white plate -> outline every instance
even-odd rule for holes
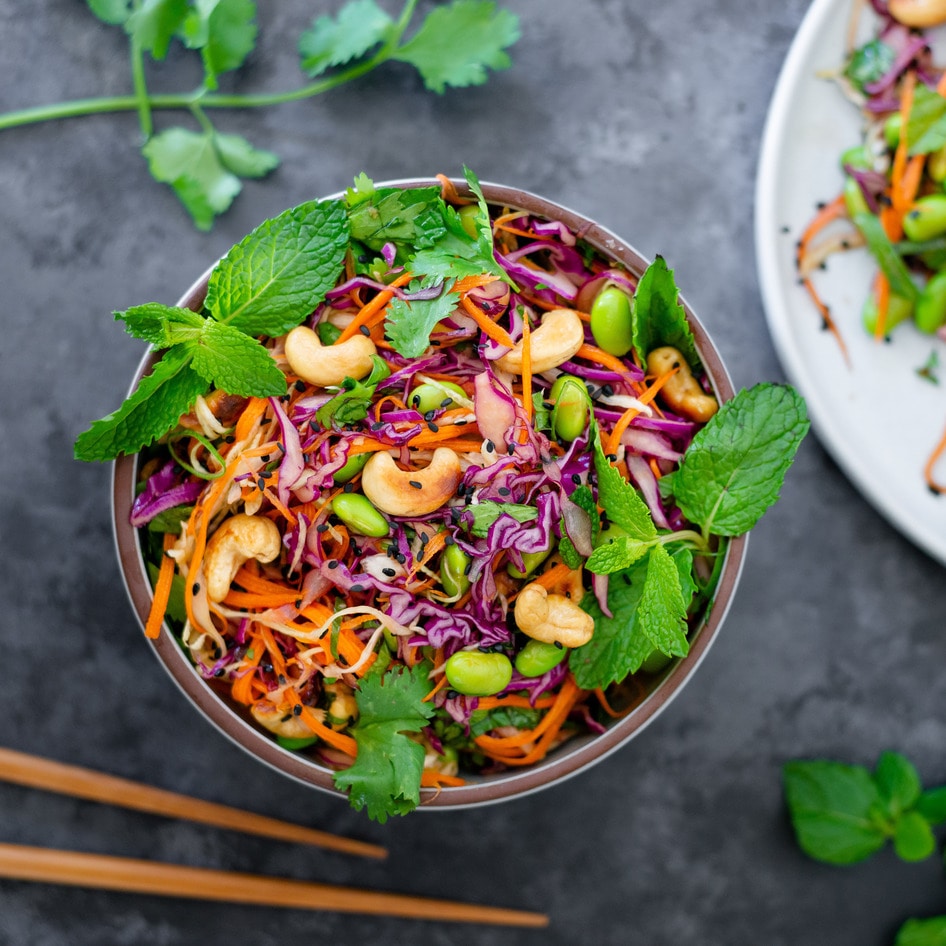
[[[794,263],[794,245],[815,211],[816,203],[833,199],[843,187],[839,158],[844,149],[860,143],[861,120],[858,110],[844,98],[838,85],[818,74],[837,69],[843,59],[851,0],[815,0],[802,22],[780,74],[765,127],[756,184],[755,238],[758,270],[769,329],[786,374],[807,401],[814,431],[842,470],[871,503],[905,535],[941,563],[946,564],[946,494],[938,497],[924,483],[923,466],[946,426],[946,344],[903,323],[886,343],[875,342],[861,326],[860,313],[876,268],[865,249],[835,255],[813,280],[849,348],[850,365],[798,281]],[[917,374],[935,349],[940,362],[940,385],[934,385]],[[872,14],[868,7],[861,19],[869,36]],[[940,481],[946,479],[946,458],[937,469]]]

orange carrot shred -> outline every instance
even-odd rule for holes
[[[157,580],[155,584],[152,602],[145,628],[145,636],[153,640],[159,636],[168,603],[175,570],[175,561],[168,553],[175,543],[175,536],[170,532],[166,532],[162,542],[163,554]]]

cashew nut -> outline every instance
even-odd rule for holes
[[[314,734],[311,728],[303,721],[301,717],[269,703],[258,702],[252,705],[250,711],[254,720],[266,729],[278,736],[290,739],[300,739],[311,738]]]
[[[888,10],[892,17],[907,26],[920,29],[930,28],[946,22],[946,0],[889,0]]]
[[[228,518],[216,531],[207,543],[203,564],[207,595],[211,601],[219,602],[224,599],[237,572],[244,562],[253,557],[263,564],[272,561],[279,555],[281,548],[281,537],[275,522],[265,517],[241,513]]]
[[[520,630],[531,638],[548,643],[557,643],[570,648],[582,646],[590,640],[594,632],[594,619],[570,599],[561,595],[551,594],[538,582],[533,582],[522,588],[516,599],[514,611],[515,620]]]
[[[584,342],[584,328],[578,313],[570,309],[553,309],[546,313],[540,325],[530,335],[530,352],[531,368],[534,373],[540,373],[552,369],[569,360],[578,350]],[[501,370],[517,375],[522,375],[523,353],[523,341],[521,340],[507,353],[494,362]]]
[[[395,516],[422,515],[439,509],[454,495],[460,482],[462,472],[459,458],[453,450],[440,446],[434,451],[430,464],[422,470],[401,470],[396,464],[392,455],[383,451],[373,454],[363,469],[361,484],[364,494],[382,512]]]
[[[668,379],[661,390],[661,395],[665,401],[673,410],[687,418],[704,423],[712,417],[718,409],[718,403],[715,397],[706,393],[692,374],[690,367],[680,351],[669,345],[652,350],[647,357],[647,368],[649,373],[659,376],[676,367],[676,373]]]
[[[301,379],[317,386],[326,387],[339,385],[348,377],[358,380],[368,375],[373,367],[372,356],[378,352],[372,339],[359,333],[341,343],[329,346],[323,346],[316,332],[306,326],[297,326],[288,333],[284,342],[285,355],[291,370]]]

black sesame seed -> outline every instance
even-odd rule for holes
[[[302,610],[303,603],[302,599],[297,599],[294,603],[294,607],[298,610]]]
[[[223,668],[219,668],[214,672],[214,676],[219,678],[220,677],[224,676],[225,672]]]
[[[455,537],[449,534],[445,538],[445,545],[450,546],[455,545],[456,543]]]
[[[499,487],[497,491],[500,495],[505,497],[510,495],[511,491],[508,487],[502,486],[504,487]]]
[[[358,330],[365,336],[370,338],[370,330],[367,325],[363,325]]]
[[[397,573],[395,569],[388,567],[382,568],[382,573],[387,577],[395,577]]]
[[[231,444],[235,442],[235,436],[231,435],[228,435],[228,436],[224,438],[224,442],[228,444]]]
[[[350,590],[355,593],[360,593],[366,591],[365,586],[357,583],[350,586]]]
[[[614,392],[614,388],[609,384],[605,384],[601,389],[602,394],[607,397],[613,396]]]
[[[564,649],[564,646],[562,642],[558,640],[554,641],[554,646],[559,649]]]
[[[571,479],[574,485],[580,485],[582,481],[580,474],[572,474]]]
[[[343,492],[350,493],[354,491],[354,486],[351,482],[344,484],[343,488]]]
[[[420,404],[421,400],[420,395],[416,394],[411,398],[410,402],[413,407],[417,408]]]
[[[515,444],[511,443],[510,443],[507,448],[507,452],[510,456],[514,454],[515,450]]]
[[[438,425],[432,421],[428,421],[427,426],[430,432],[437,433],[439,429]]]
[[[193,595],[197,595],[199,593],[200,589],[200,584],[198,583],[194,583],[191,590]]]
[[[327,561],[327,566],[331,569],[335,569],[339,566],[339,562],[334,559]]]
[[[424,413],[423,417],[425,421],[429,421],[433,420],[436,415],[436,410],[430,410]]]
[[[485,448],[487,453],[491,453],[494,452],[495,448],[494,442],[488,439],[485,442]]]
[[[400,564],[405,564],[406,560],[406,556],[402,553],[398,552],[394,557]]]
[[[316,527],[316,531],[321,534],[323,534],[330,529],[328,523],[321,523]]]
[[[301,392],[306,389],[306,383],[300,379],[294,383],[294,387],[296,391]]]
[[[451,398],[447,397],[440,402],[440,408],[446,408],[450,406],[453,402]]]
[[[377,431],[381,429],[385,426],[384,422],[378,421],[371,425],[371,431]]]
[[[266,486],[266,482],[264,477],[260,476],[257,481],[257,485],[259,490],[261,491],[265,490]]]
[[[277,678],[279,684],[284,686],[287,682],[285,675],[280,673]]]
[[[423,488],[423,484],[421,482],[414,480],[409,480],[409,484],[411,487],[419,490]]]
[[[292,710],[293,715],[299,717],[302,713],[303,709],[301,704],[296,704]]]

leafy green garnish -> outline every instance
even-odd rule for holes
[[[593,545],[596,541],[601,530],[601,526],[594,494],[588,485],[583,484],[575,488],[567,499],[586,512],[591,522],[591,539]],[[575,569],[581,568],[585,561],[584,557],[578,552],[568,534],[565,519],[563,515],[559,525],[561,536],[558,545],[558,550],[563,560],[570,568]]]
[[[422,699],[430,691],[429,664],[420,664],[412,668],[397,667],[382,674],[366,674],[355,693],[360,717],[351,730],[358,747],[356,760],[352,766],[335,774],[334,783],[340,790],[349,792],[351,804],[357,810],[365,809],[371,819],[383,823],[392,815],[403,815],[413,810],[419,802],[419,789],[425,754],[423,747],[405,734],[421,732],[434,712],[433,704]]]
[[[345,378],[342,383],[342,390],[316,411],[316,419],[323,428],[330,428],[333,423],[337,425],[354,424],[367,416],[377,385],[391,373],[384,359],[374,354],[371,359],[373,366],[368,376],[360,381],[352,378]]]
[[[137,112],[144,151],[153,178],[171,186],[197,227],[207,231],[241,191],[243,179],[263,177],[279,164],[277,155],[254,146],[240,136],[217,131],[208,114],[211,110],[273,106],[319,95],[362,76],[386,62],[397,61],[415,67],[426,87],[436,92],[486,82],[490,70],[503,70],[511,64],[506,50],[519,39],[519,18],[488,0],[454,0],[415,18],[417,0],[406,0],[395,20],[372,0],[350,0],[333,16],[318,16],[298,39],[299,67],[309,80],[285,91],[257,95],[218,93],[219,75],[241,68],[256,45],[258,34],[255,0],[87,0],[90,11],[103,23],[123,28],[130,45],[134,94],[91,98],[7,112],[0,116],[0,130],[60,118],[119,111]],[[145,60],[165,61],[175,40],[200,55],[203,75],[197,90],[151,95]],[[158,109],[185,112],[199,125],[197,130],[176,126],[154,133],[153,114]]]
[[[685,311],[679,300],[679,295],[672,271],[668,268],[664,259],[658,255],[641,276],[632,301],[632,332],[633,346],[642,361],[646,361],[647,355],[657,347],[669,345],[675,347],[686,359],[692,369],[700,364],[694,339],[685,315]]]
[[[892,841],[897,855],[905,861],[923,860],[936,850],[932,827],[946,821],[946,793],[942,788],[924,793],[918,774],[910,761],[899,753],[885,752],[879,758],[872,773],[864,767],[825,760],[800,760],[787,763],[782,767],[785,796],[798,844],[810,857],[831,864],[851,864],[865,859]]]
[[[915,300],[919,294],[919,289],[912,279],[902,258],[887,235],[878,217],[870,213],[863,213],[854,215],[854,222],[866,240],[869,249],[889,281],[891,293],[909,300]]]
[[[415,280],[407,287],[408,293],[437,286],[442,290],[435,298],[419,298],[414,300],[397,298],[392,301],[389,307],[385,334],[396,350],[405,357],[416,358],[424,352],[430,343],[430,335],[435,325],[453,312],[457,305],[457,297],[450,292],[454,280],[443,283],[439,277],[426,277],[422,280]]]
[[[538,513],[535,507],[522,504],[510,503],[501,503],[493,501],[482,501],[466,508],[465,512],[473,515],[470,530],[474,536],[481,537],[487,536],[490,526],[502,515],[509,515],[517,521],[523,523],[537,518]]]
[[[895,57],[894,49],[886,43],[879,39],[873,39],[854,50],[844,70],[844,76],[861,92],[865,92],[865,86],[880,79],[892,67]]]
[[[903,924],[897,934],[894,946],[946,946],[946,916],[939,916],[923,919],[911,918]]]
[[[352,239],[378,252],[388,241],[412,247],[424,247],[432,245],[446,233],[439,187],[405,188],[376,188],[366,177],[356,181],[356,188],[349,190],[347,200]]]
[[[906,132],[910,154],[931,153],[946,145],[946,99],[920,81],[915,87]]]

